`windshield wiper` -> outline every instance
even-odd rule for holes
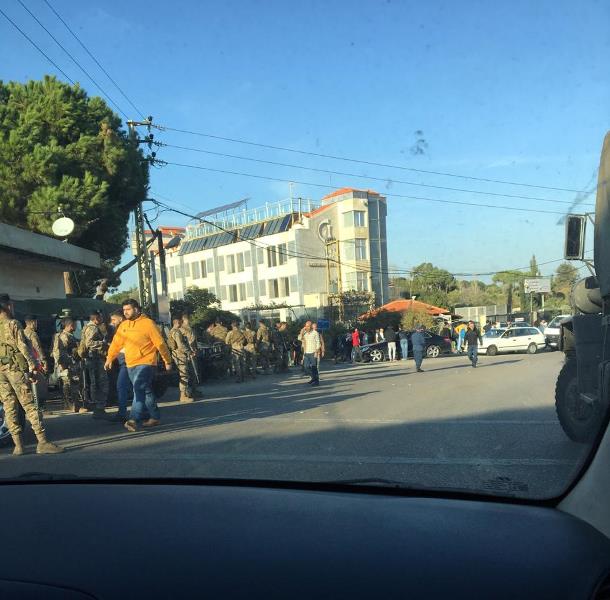
[[[360,478],[356,479],[334,480],[327,480],[318,483],[345,485],[354,485],[390,487],[400,488],[404,487],[408,487],[404,482],[390,479],[380,478]]]
[[[0,478],[0,481],[7,482],[38,481],[65,481],[82,479],[78,475],[72,474],[57,473],[37,472],[25,472],[13,477],[4,477]]]

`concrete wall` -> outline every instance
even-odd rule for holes
[[[0,293],[8,293],[13,300],[64,298],[65,294],[63,274],[63,268],[50,262],[46,263],[27,260],[10,253],[4,253],[0,251]]]

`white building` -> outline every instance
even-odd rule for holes
[[[186,234],[179,246],[166,253],[168,292],[171,299],[182,298],[187,288],[194,286],[209,290],[221,300],[223,309],[244,314],[258,306],[287,305],[277,313],[280,318],[304,314],[306,310],[328,306],[328,292],[355,290],[375,292],[375,304],[380,305],[388,301],[386,226],[387,207],[385,198],[376,192],[343,188],[323,198],[319,204],[302,200],[288,200],[249,210],[237,210],[228,215],[206,217],[207,222],[187,227]],[[158,257],[155,257],[157,292],[161,291]]]

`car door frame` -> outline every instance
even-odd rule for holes
[[[499,339],[504,340],[504,342],[497,345],[499,352],[515,352],[519,350],[518,345],[519,342],[518,337],[520,336],[506,335],[517,330],[517,327],[511,327],[502,334]]]

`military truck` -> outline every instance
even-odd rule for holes
[[[555,402],[558,419],[564,431],[571,440],[581,443],[593,442],[600,433],[605,430],[608,419],[610,400],[610,173],[610,131],[605,135],[600,162],[595,211],[595,215],[567,215],[564,259],[585,261],[592,271],[592,275],[577,282],[572,290],[571,301],[574,315],[561,324],[559,347],[565,354],[565,361],[557,380],[555,392]],[[594,224],[594,254],[592,264],[585,256],[585,239],[588,220]]]

